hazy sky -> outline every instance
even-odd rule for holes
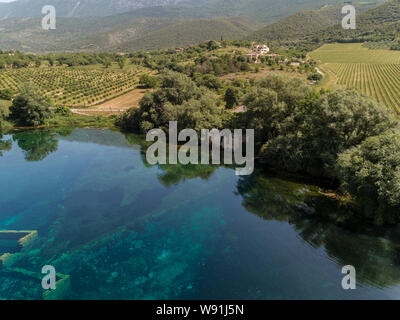
[[[16,0],[0,0],[0,2],[11,2]]]

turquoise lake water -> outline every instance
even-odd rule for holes
[[[21,132],[0,136],[0,230],[37,231],[32,238],[22,243],[0,235],[0,254],[4,264],[0,268],[0,299],[276,299],[400,299],[400,228],[378,228],[357,224],[351,228],[336,205],[318,197],[315,187],[257,173],[247,177],[236,177],[234,169],[214,166],[150,166],[145,162],[143,141],[137,137],[107,130],[87,129],[65,129]],[[54,266],[58,274],[57,289],[49,295],[41,287],[41,269],[45,264]],[[342,290],[342,268],[346,265],[354,265],[357,273],[357,290]]]

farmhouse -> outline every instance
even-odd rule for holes
[[[257,53],[257,54],[265,56],[265,55],[269,53],[270,50],[268,46],[264,45],[255,45],[257,44],[253,45],[253,53]]]
[[[265,45],[255,44],[253,46],[252,52],[247,54],[246,57],[248,62],[259,63],[259,57],[262,56],[266,56],[270,50],[268,46]]]

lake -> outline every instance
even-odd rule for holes
[[[179,165],[151,166],[145,161],[145,143],[139,137],[108,130],[65,128],[67,129],[25,131],[0,135],[0,295],[1,299],[400,299],[400,227],[377,228],[358,223],[334,201],[320,195],[319,189],[311,185],[285,180],[256,171],[252,176],[237,177],[233,168],[213,166],[183,166]],[[45,292],[41,287],[42,267],[46,265],[54,266],[57,272],[57,289]],[[357,290],[343,290],[341,283],[344,276],[341,272],[344,265],[353,265],[357,273]]]

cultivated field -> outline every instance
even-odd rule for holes
[[[56,104],[74,107],[86,107],[96,105],[124,94],[136,88],[141,74],[148,72],[146,69],[138,67],[131,68],[127,70],[106,69],[101,66],[94,68],[76,67],[72,68],[66,67],[53,67],[13,69],[4,71],[0,73],[0,89],[7,88],[11,88],[17,90],[18,86],[22,83],[30,81],[37,85],[44,93],[50,95]]]
[[[400,113],[400,51],[382,50],[372,50],[365,48],[360,44],[330,44],[321,47],[309,55],[314,59],[322,62],[321,68],[326,71],[331,71],[335,76],[337,85],[349,88],[354,88],[365,94],[373,97],[378,101],[392,108],[398,113]]]
[[[138,89],[140,88],[132,90],[128,93],[115,98],[101,104],[93,108],[101,109],[105,109],[109,108],[114,109],[116,108],[121,109],[128,109],[134,107],[138,107],[139,105],[140,100],[142,99],[146,92],[151,91],[148,89]]]

